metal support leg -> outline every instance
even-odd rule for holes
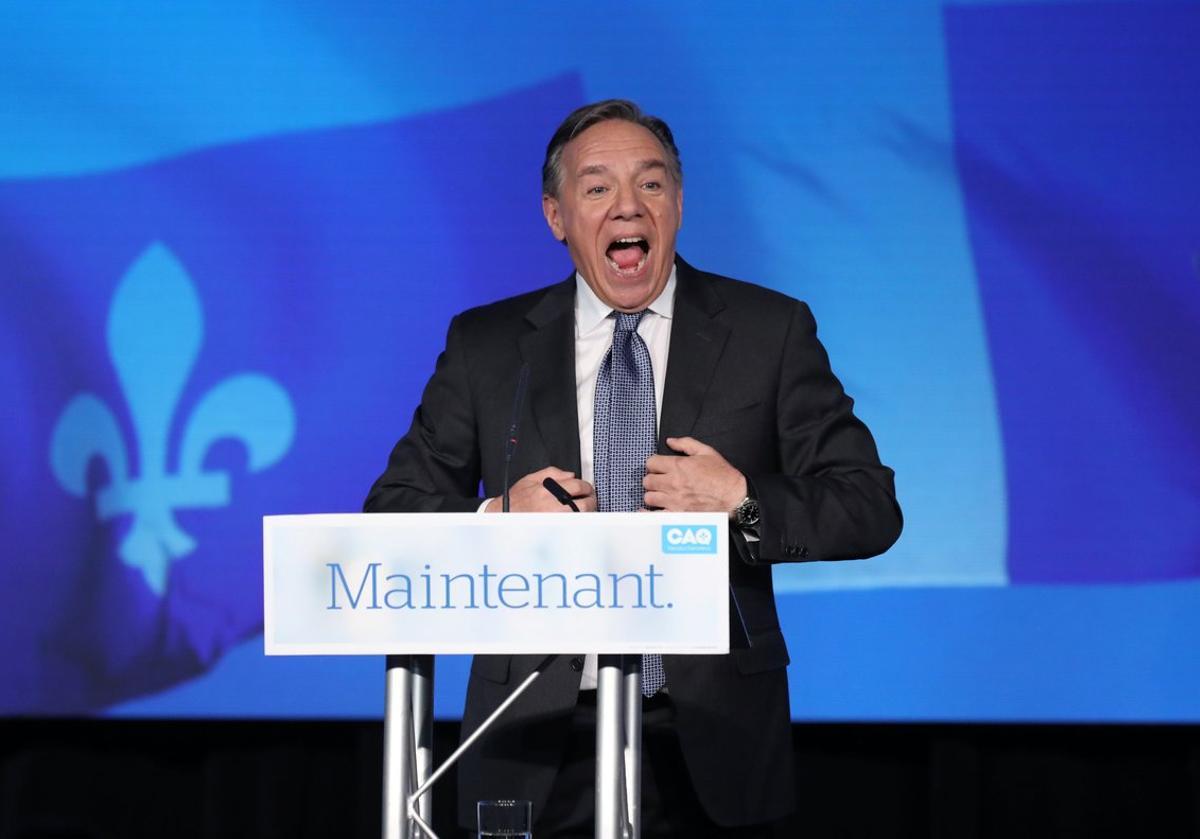
[[[429,779],[433,769],[433,697],[434,657],[430,655],[418,655],[414,657],[412,705],[415,739],[415,777],[412,790],[419,788]],[[417,801],[417,811],[424,822],[432,822],[432,791],[427,789]]]
[[[407,798],[415,786],[414,772],[415,766],[414,754],[415,744],[413,717],[414,656],[408,655],[387,656],[386,673],[384,734],[384,794],[383,839],[410,839],[409,820],[407,816]]]
[[[640,825],[642,718],[641,655],[625,655],[623,669],[624,733],[624,759],[625,795],[627,803],[628,827],[627,839],[640,839],[641,834]]]
[[[595,802],[595,839],[623,839],[625,818],[625,785],[623,780],[624,746],[624,711],[622,655],[600,655],[598,661]]]

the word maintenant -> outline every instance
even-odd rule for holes
[[[663,576],[652,563],[641,573],[578,573],[569,576],[561,573],[493,573],[485,562],[475,573],[431,573],[431,565],[424,565],[424,572],[413,576],[403,573],[381,574],[382,563],[368,563],[359,575],[351,572],[349,580],[341,563],[325,563],[330,572],[330,598],[326,610],[356,609],[569,609],[672,608],[673,604],[657,602],[655,584]]]

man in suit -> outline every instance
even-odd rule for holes
[[[776,292],[694,269],[674,253],[683,210],[682,168],[668,125],[622,99],[582,107],[567,117],[548,145],[543,174],[543,212],[552,233],[567,246],[577,272],[557,285],[465,312],[452,320],[445,347],[412,422],[366,501],[366,510],[498,512],[503,479],[504,443],[519,368],[528,362],[532,375],[510,496],[512,511],[567,511],[541,484],[552,476],[572,494],[581,510],[636,509],[726,512],[731,518],[730,583],[749,641],[726,656],[663,656],[661,686],[645,703],[644,834],[749,835],[791,811],[793,794],[789,705],[785,672],[789,659],[775,610],[770,566],[777,562],[868,557],[888,549],[902,528],[891,471],[880,464],[873,440],[832,372],[807,305]],[[460,822],[470,826],[476,799],[508,797],[533,800],[538,835],[590,835],[595,666],[591,658],[558,656],[460,767]],[[462,730],[468,735],[543,658],[532,656],[478,656],[473,663]]]

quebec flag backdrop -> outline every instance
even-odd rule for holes
[[[785,4],[743,8],[675,3],[598,9],[451,3],[416,10],[388,3],[212,3],[174,10],[145,0],[108,11],[80,3],[0,12],[0,572],[0,713],[228,716],[375,716],[383,709],[380,659],[266,659],[262,656],[262,515],[356,511],[410,418],[455,312],[565,278],[572,267],[540,217],[540,163],[546,140],[573,107],[606,96],[632,97],[673,125],[686,173],[681,253],[699,267],[772,286],[811,303],[834,366],[896,475],[907,528],[896,548],[869,562],[781,565],[775,575],[797,720],[1200,720],[1200,357],[1200,2],[872,3],[841,9]],[[437,714],[460,714],[466,659],[439,661]],[[636,11],[644,35],[631,40],[623,22]]]

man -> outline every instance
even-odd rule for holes
[[[793,790],[789,707],[785,671],[789,658],[776,616],[770,568],[774,562],[865,557],[887,550],[901,530],[891,471],[880,464],[873,441],[830,369],[807,306],[774,291],[695,270],[674,253],[684,203],[679,153],[667,124],[623,100],[607,100],[575,110],[551,138],[543,170],[543,212],[553,235],[567,246],[577,273],[562,283],[457,315],[413,423],[366,500],[367,511],[498,511],[505,438],[519,368],[530,364],[531,382],[511,491],[512,511],[567,511],[541,484],[551,476],[573,495],[581,511],[635,509],[726,512],[731,516],[731,584],[750,643],[724,657],[663,656],[643,662],[652,695],[645,703],[644,835],[712,835],[731,827],[746,835],[791,811]],[[537,835],[590,835],[594,660],[559,655],[487,738],[464,758],[460,771],[460,821],[470,826],[477,798],[521,798],[533,800]],[[462,731],[470,733],[543,658],[532,656],[479,656],[473,664]]]

